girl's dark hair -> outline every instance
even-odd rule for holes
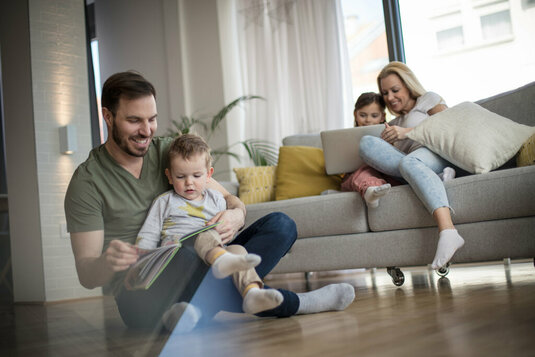
[[[152,96],[156,97],[155,87],[143,77],[140,73],[133,71],[127,71],[114,74],[107,79],[103,86],[101,98],[102,107],[107,108],[114,116],[115,114],[121,97],[123,97],[130,100],[152,95]]]
[[[363,107],[373,103],[377,103],[383,110],[384,111],[386,106],[383,98],[380,94],[373,92],[365,92],[360,95],[355,104],[355,111],[360,109]]]

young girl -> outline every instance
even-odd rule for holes
[[[363,165],[356,171],[345,176],[342,182],[341,187],[342,191],[354,191],[359,192],[365,201],[368,207],[373,208],[378,207],[379,199],[387,193],[392,185],[399,185],[397,181],[382,174],[373,168],[367,165]],[[373,92],[367,92],[360,95],[356,102],[354,112],[354,127],[361,126],[375,125],[385,123],[385,103],[382,96]]]
[[[379,200],[382,196],[386,195],[392,186],[399,185],[399,181],[381,173],[368,165],[363,165],[356,171],[345,176],[342,182],[341,187],[342,191],[354,191],[360,193],[369,208],[378,208]],[[381,124],[386,122],[385,115],[385,103],[383,98],[380,94],[372,92],[367,92],[360,95],[355,104],[354,115],[355,120],[354,123],[355,127]],[[439,175],[444,182],[455,177],[455,172],[451,167],[446,167],[443,172]]]

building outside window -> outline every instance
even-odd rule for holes
[[[389,62],[388,49],[386,35],[382,1],[356,0],[342,0],[342,9],[344,16],[345,27],[349,58],[352,75],[353,104],[361,93],[371,91],[378,92],[376,78],[381,69]]]
[[[535,37],[535,7],[526,0],[521,1],[503,0],[399,0],[400,12],[406,62],[416,74],[426,89],[439,93],[450,106],[466,101],[474,101],[522,86],[535,80],[535,47],[532,42]]]

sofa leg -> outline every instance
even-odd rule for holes
[[[400,268],[393,266],[389,267],[387,267],[387,272],[392,278],[394,285],[399,286],[403,285],[405,280],[404,275]]]

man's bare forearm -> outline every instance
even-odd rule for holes
[[[245,204],[237,197],[230,194],[226,196],[225,195],[225,199],[227,204],[227,208],[230,209],[237,209],[242,211],[243,215],[243,221],[245,222],[246,211]]]
[[[81,258],[77,259],[76,263],[76,267],[79,279],[81,285],[88,289],[92,289],[94,288],[103,286],[110,282],[115,272],[111,270],[109,270],[107,265],[103,261],[102,256],[98,258]]]

